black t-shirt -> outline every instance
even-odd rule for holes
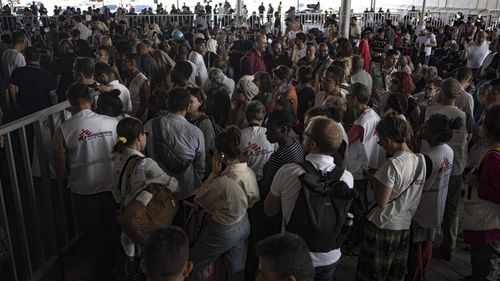
[[[14,69],[10,78],[9,83],[18,87],[18,92],[16,95],[16,100],[19,110],[16,117],[19,118],[30,114],[49,107],[52,105],[49,95],[50,91],[56,90],[55,79],[53,75],[47,70],[35,65],[28,64],[27,66]]]
[[[206,114],[214,118],[215,122],[224,127],[229,113],[230,107],[230,98],[228,93],[223,89],[217,91],[217,92],[212,89],[207,93],[207,98],[205,101],[206,110]]]
[[[77,56],[75,53],[68,53],[62,55],[56,62],[54,65],[54,74],[61,76],[58,88],[57,89],[59,98],[59,102],[66,100],[66,92],[70,85],[74,82],[73,73],[73,66]]]
[[[297,92],[298,103],[297,112],[297,117],[300,121],[302,124],[304,121],[304,115],[310,107],[314,106],[315,96],[315,92],[314,88],[310,87],[307,87],[303,88]]]
[[[265,65],[266,63],[266,68],[269,73],[272,73],[272,70],[281,65],[286,65],[284,66],[290,67],[292,66],[292,62],[289,57],[288,54],[283,54],[276,58],[272,55],[269,53],[265,53],[264,57]]]

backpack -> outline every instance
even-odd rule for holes
[[[161,125],[161,117],[153,119],[152,124],[153,131],[152,133],[154,152],[156,159],[165,169],[170,174],[176,175],[180,174],[186,170],[186,169],[192,165],[193,159],[184,159],[178,156],[178,153],[174,149],[172,145],[166,142],[163,131]]]
[[[129,204],[125,206],[123,201],[118,217],[118,221],[124,232],[128,236],[136,243],[141,245],[149,233],[155,230],[164,228],[170,225],[177,211],[178,207],[173,195],[171,191],[163,184],[152,183],[142,189]],[[128,158],[121,173],[119,182],[121,185],[124,175],[126,178],[126,183],[125,188],[130,189],[134,173],[144,158],[136,155]]]
[[[193,124],[199,128],[202,121],[209,119],[210,120],[214,130],[216,136],[225,130],[224,129],[224,128],[214,121],[213,117],[203,114],[197,119],[193,121]]]
[[[343,168],[337,165],[333,170],[325,174],[320,174],[310,161],[304,161],[301,165],[306,173],[298,177],[302,186],[289,222],[284,225],[287,232],[295,233],[303,238],[308,246],[311,252],[327,252],[339,248],[347,236],[352,226],[354,217],[349,211],[352,201],[357,195],[357,191],[348,187],[348,185],[340,179],[344,172]]]

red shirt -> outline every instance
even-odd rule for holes
[[[370,49],[368,41],[366,39],[362,39],[360,42],[359,49],[359,54],[364,60],[364,67],[365,71],[370,72]]]
[[[266,67],[263,56],[258,54],[255,49],[253,49],[249,51],[241,58],[240,65],[241,75],[254,75],[256,72],[261,71],[266,71]]]
[[[500,205],[500,181],[497,179],[500,178],[500,152],[489,152],[485,157],[479,175],[479,186],[477,190],[479,198],[493,202]],[[484,231],[474,231],[464,230],[464,242],[471,244],[485,244],[500,240],[500,229]]]

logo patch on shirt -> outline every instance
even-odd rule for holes
[[[154,172],[151,170],[146,170],[145,173],[145,177],[148,178],[152,178],[154,176]]]
[[[91,131],[86,129],[82,129],[82,130],[79,135],[79,141],[86,140],[90,135],[91,137],[92,133]]]
[[[79,135],[79,136],[78,140],[81,141],[89,140],[101,137],[101,138],[106,137],[112,137],[112,131],[106,131],[95,133],[94,133],[88,129],[82,129]]]

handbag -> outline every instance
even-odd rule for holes
[[[171,191],[164,184],[151,183],[142,189],[134,198],[131,202],[126,205],[122,204],[118,218],[118,221],[124,232],[128,236],[137,244],[142,245],[144,240],[148,234],[155,230],[165,228],[169,226],[173,220],[178,208],[177,204]],[[131,187],[132,179],[136,169],[144,158],[136,155],[128,159],[122,171],[119,182],[121,183],[124,176],[126,176],[126,185],[125,187],[128,191]]]
[[[464,201],[463,206],[462,219],[461,223],[464,230],[480,231],[484,231],[496,229],[500,229],[500,205],[490,201],[479,198],[477,189],[469,186],[467,196]],[[492,149],[487,152],[486,155],[490,153],[500,153],[500,146]],[[479,167],[478,172],[481,170],[482,164],[484,157]]]

